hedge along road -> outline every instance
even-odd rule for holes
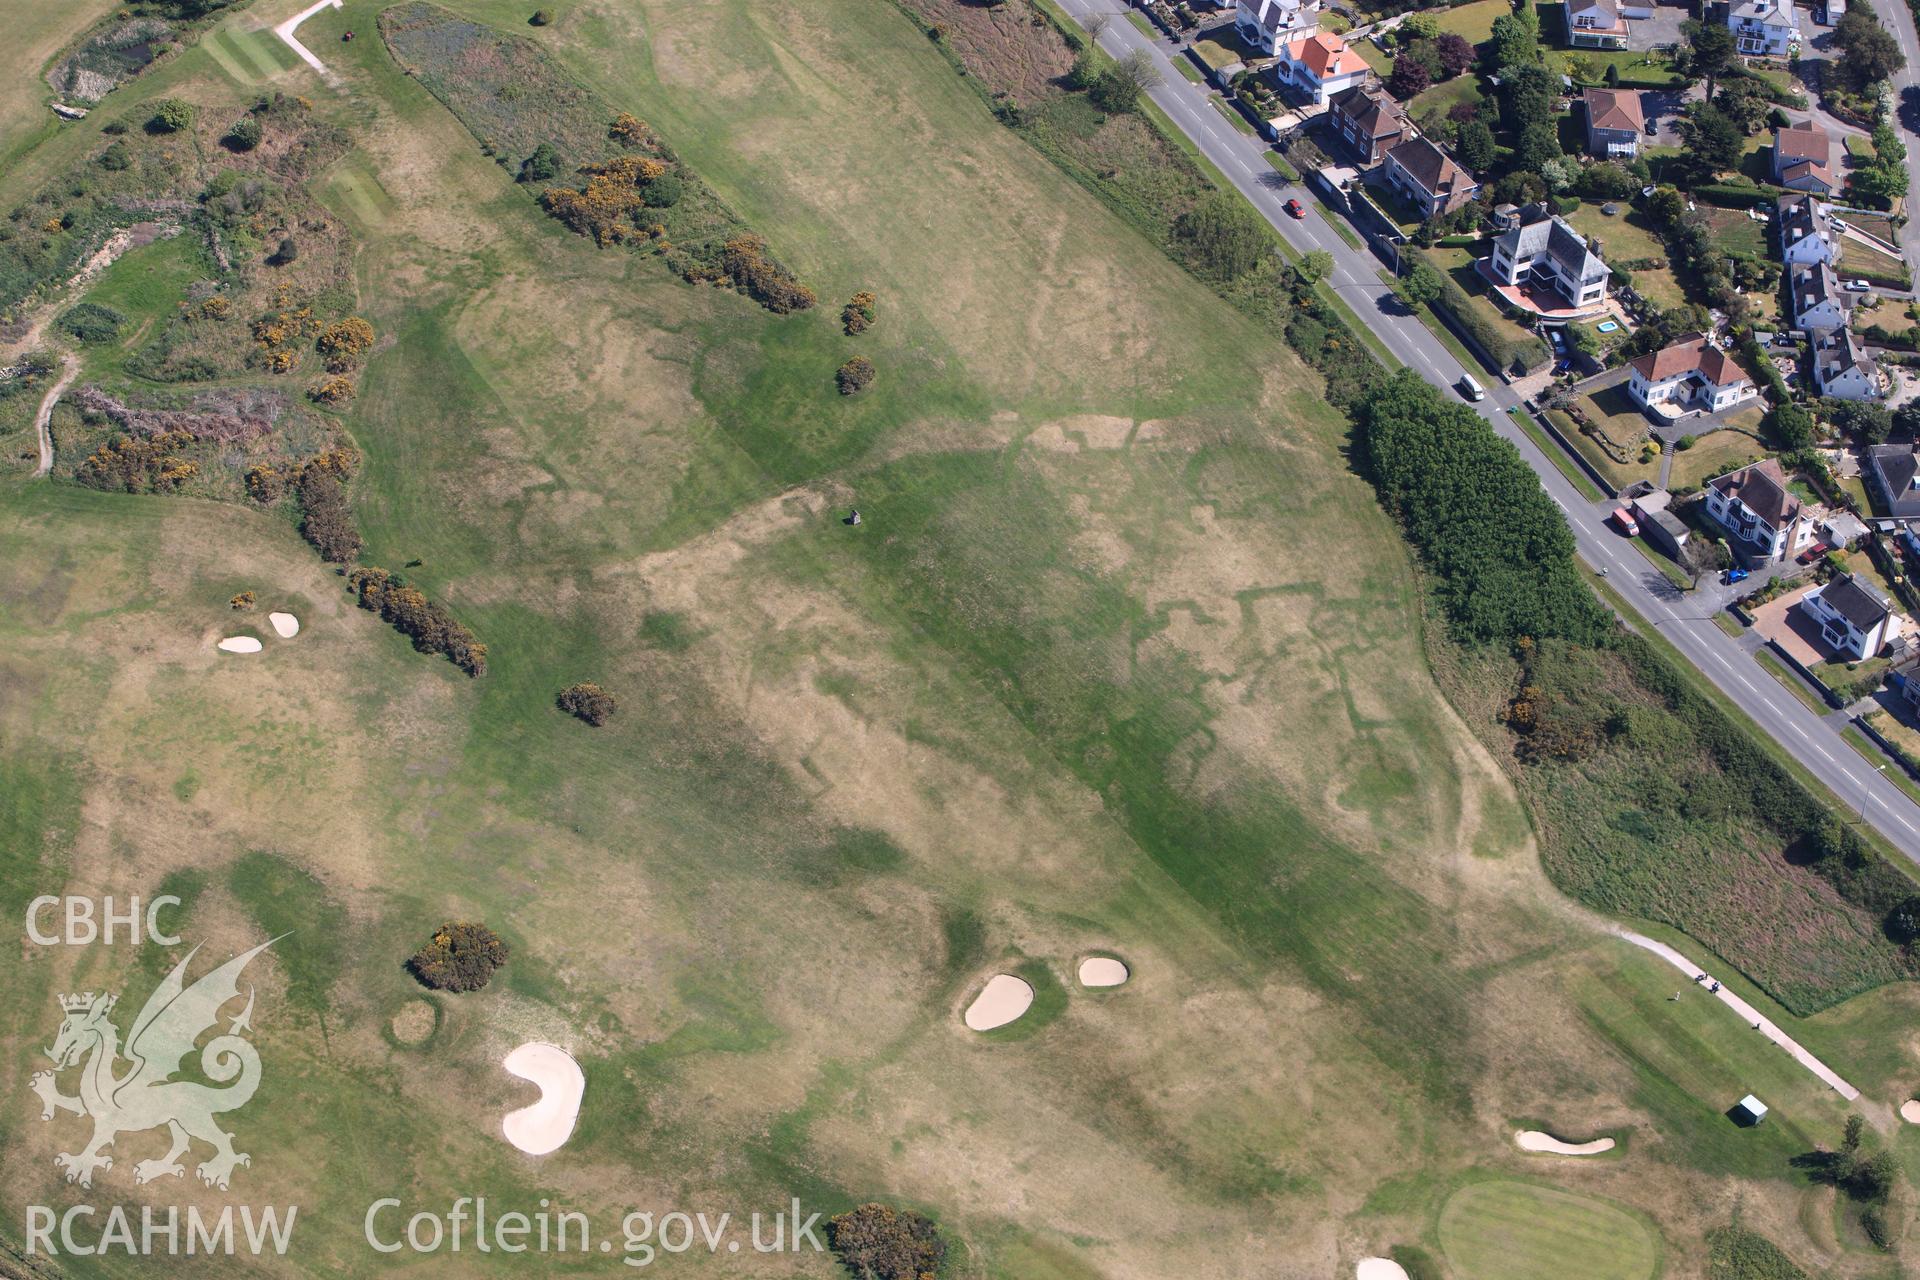
[[[1507,415],[1520,400],[1506,385],[1494,380],[1485,399],[1474,406],[1501,436],[1515,445],[1567,519],[1584,560],[1602,573],[1635,613],[1654,627],[1745,714],[1835,795],[1835,808],[1852,809],[1909,858],[1920,864],[1920,806],[1839,738],[1839,729],[1806,707],[1785,688],[1761,672],[1736,642],[1713,625],[1711,607],[1675,597],[1673,585],[1604,523],[1611,505],[1588,502]],[[1328,219],[1291,219],[1283,209],[1287,198],[1316,198],[1310,188],[1281,183],[1265,160],[1266,143],[1237,131],[1209,103],[1207,89],[1186,80],[1172,65],[1168,42],[1149,38],[1123,18],[1126,10],[1111,0],[1056,0],[1079,23],[1098,13],[1109,17],[1098,39],[1102,49],[1117,58],[1144,48],[1154,60],[1162,81],[1147,94],[1297,252],[1324,251],[1334,260],[1328,281],[1394,357],[1440,388],[1453,388],[1467,371],[1417,317],[1404,315],[1391,290],[1379,281],[1377,260],[1367,251],[1347,245]]]

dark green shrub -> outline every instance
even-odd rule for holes
[[[61,315],[59,322],[61,328],[82,342],[92,345],[110,342],[118,339],[126,318],[114,309],[93,302],[81,302]]]
[[[423,985],[435,990],[466,992],[482,989],[510,957],[510,947],[489,928],[481,923],[448,921],[408,960],[408,968]]]
[[[115,141],[99,155],[98,162],[103,169],[115,172],[123,171],[131,167],[132,161],[131,153],[123,141]]]
[[[232,151],[241,152],[251,151],[258,147],[263,137],[262,127],[256,118],[250,115],[242,118],[234,124],[222,140],[223,144]]]
[[[522,164],[518,178],[521,183],[544,183],[558,176],[562,169],[562,161],[559,153],[551,143],[541,142]]]
[[[529,24],[536,27],[543,27],[551,24],[554,20],[555,16],[552,10],[543,8],[535,11],[529,18]]]
[[[1888,915],[1885,926],[1888,936],[1898,943],[1909,944],[1920,938],[1920,896],[1910,896],[1901,901]]]
[[[297,488],[302,510],[301,533],[329,563],[349,564],[357,558],[362,548],[362,541],[354,525],[343,486],[335,475],[325,467],[309,466],[303,471]]]
[[[178,99],[168,98],[157,102],[155,112],[146,125],[148,132],[156,134],[169,134],[189,128],[193,122],[193,110],[190,105]]]
[[[652,208],[668,208],[677,204],[683,196],[683,183],[677,175],[671,172],[667,172],[648,182],[642,189],[642,199],[645,205]]]

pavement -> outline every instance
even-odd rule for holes
[[[1588,501],[1509,415],[1520,403],[1512,388],[1490,381],[1487,397],[1473,406],[1519,451],[1568,520],[1582,559],[1600,573],[1639,618],[1656,629],[1693,665],[1848,807],[1909,857],[1920,863],[1920,806],[1840,737],[1837,727],[1812,711],[1757,666],[1739,641],[1718,629],[1713,620],[1722,603],[1714,591],[1683,592],[1603,523],[1615,504]],[[1289,198],[1317,199],[1309,187],[1284,183],[1266,162],[1266,144],[1235,130],[1208,101],[1209,93],[1174,70],[1170,44],[1147,36],[1125,19],[1126,8],[1112,0],[1060,0],[1076,21],[1098,12],[1112,15],[1098,41],[1115,58],[1144,48],[1161,74],[1161,83],[1148,91],[1149,97],[1298,252],[1325,251],[1334,263],[1328,282],[1395,358],[1441,388],[1453,388],[1467,370],[1417,318],[1406,315],[1381,277],[1382,265],[1369,251],[1352,247],[1325,217],[1294,220],[1282,208]],[[1920,52],[1904,5],[1888,5],[1909,60],[1903,84],[1920,74]],[[1920,84],[1916,84],[1912,104],[1920,113]]]
[[[1875,11],[1882,26],[1893,33],[1905,58],[1905,66],[1892,77],[1896,105],[1895,114],[1912,154],[1909,159],[1910,181],[1906,204],[1909,213],[1920,208],[1920,146],[1913,135],[1920,134],[1920,36],[1916,35],[1914,17],[1906,3],[1877,5]],[[1900,242],[1909,265],[1920,260],[1920,219],[1910,217],[1899,233]]]
[[[1785,1050],[1800,1064],[1847,1100],[1852,1101],[1859,1097],[1859,1091],[1809,1051],[1800,1045],[1746,1001],[1710,977],[1704,969],[1670,946],[1636,933],[1615,927],[1614,932],[1626,941],[1660,956],[1697,983],[1703,975],[1712,985],[1706,988],[1714,997],[1735,1011],[1760,1034]]]

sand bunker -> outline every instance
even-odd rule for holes
[[[277,635],[283,639],[293,638],[299,633],[300,625],[295,615],[283,612],[270,612],[267,619]]]
[[[1090,988],[1110,988],[1125,984],[1131,975],[1125,963],[1115,958],[1095,955],[1082,960],[1078,970],[1078,980],[1084,986]]]
[[[1408,1274],[1401,1265],[1388,1259],[1371,1257],[1360,1260],[1356,1267],[1356,1280],[1410,1280]]]
[[[1515,1137],[1516,1144],[1524,1151],[1575,1156],[1595,1155],[1610,1150],[1616,1145],[1613,1138],[1602,1138],[1579,1144],[1567,1143],[1541,1131],[1517,1131]]]
[[[509,1073],[535,1083],[543,1092],[538,1102],[507,1114],[502,1121],[503,1134],[511,1144],[527,1154],[544,1155],[561,1147],[571,1135],[584,1093],[584,1074],[568,1052],[545,1042],[528,1042],[509,1053],[501,1064]]]
[[[1900,1118],[1909,1123],[1920,1124],[1920,1100],[1910,1100],[1903,1103],[1899,1110]]]
[[[247,654],[260,652],[264,646],[259,639],[248,636],[239,636],[221,639],[216,646],[219,650],[230,653]]]
[[[974,1031],[986,1031],[1009,1024],[1025,1014],[1033,1002],[1034,989],[1022,979],[1006,974],[996,974],[965,1012],[965,1024]]]

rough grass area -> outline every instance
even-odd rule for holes
[[[599,166],[638,154],[667,164],[680,189],[671,203],[648,202],[596,221],[594,233],[603,244],[618,240],[656,252],[686,278],[720,279],[728,244],[749,230],[701,178],[642,122],[625,138],[612,131],[620,110],[569,77],[544,49],[530,39],[508,35],[422,0],[415,0],[380,13],[380,31],[396,60],[465,124],[485,153],[518,176],[543,144],[557,153],[557,174],[523,183],[533,193],[572,188]],[[598,195],[593,178],[588,177],[584,206]]]
[[[1806,1280],[1806,1273],[1765,1237],[1745,1227],[1734,1225],[1716,1230],[1708,1236],[1710,1251],[1708,1280]]]
[[[1882,932],[1884,914],[1912,885],[1893,868],[1881,865],[1866,884],[1836,866],[1823,875],[1800,843],[1777,833],[1771,771],[1732,762],[1716,744],[1711,712],[1695,704],[1683,712],[1643,686],[1646,661],[1628,651],[1578,650],[1550,641],[1537,647],[1525,676],[1506,695],[1519,701],[1506,714],[1532,727],[1512,735],[1514,774],[1535,806],[1547,872],[1571,895],[1610,913],[1667,923],[1702,941],[1795,1013],[1810,1013],[1873,986],[1915,976],[1915,960]],[[1488,659],[1481,678],[1495,678],[1510,666]]]
[[[1471,1183],[1454,1194],[1440,1214],[1438,1233],[1444,1251],[1455,1272],[1482,1280],[1534,1280],[1547,1274],[1571,1280],[1651,1280],[1662,1254],[1656,1238],[1640,1218],[1603,1201],[1547,1186],[1502,1180]]]
[[[1763,410],[1752,409],[1752,422],[1742,423],[1744,430],[1722,429],[1697,437],[1691,447],[1675,452],[1670,477],[1670,486],[1674,488],[1699,487],[1709,480],[1769,455],[1769,450],[1755,436]]]

